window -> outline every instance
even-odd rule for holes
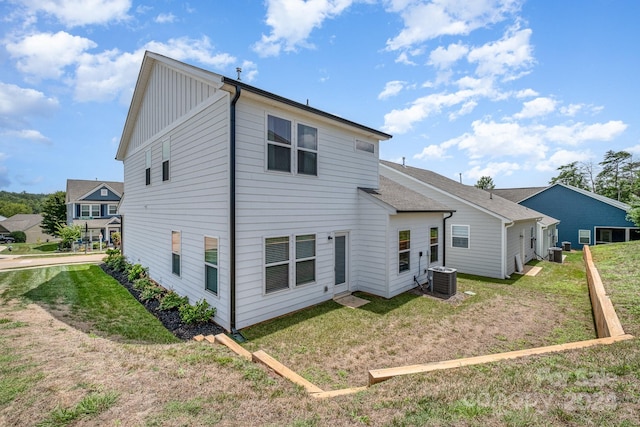
[[[290,258],[289,247],[289,237],[265,238],[265,292],[269,293],[289,288],[289,262]]]
[[[168,139],[162,142],[162,181],[168,181],[170,176],[169,172],[170,150],[170,140]]]
[[[291,172],[291,121],[269,115],[268,120],[267,141],[268,139],[267,157],[268,155],[267,166],[268,170],[274,171]]]
[[[109,204],[108,207],[108,214],[111,215],[117,215],[117,205],[113,204]]]
[[[101,189],[101,196],[106,197],[104,196],[108,196],[108,189]]]
[[[469,248],[469,226],[465,225],[452,225],[451,231],[452,239],[452,247],[463,248]]]
[[[438,262],[439,244],[439,229],[436,227],[430,227],[430,263]]]
[[[534,247],[535,236],[534,233],[534,227],[531,227],[530,230],[530,248],[533,249]]]
[[[401,273],[410,270],[410,230],[403,230],[399,232],[399,242],[398,246],[399,254],[399,273]]]
[[[298,124],[297,147],[298,174],[317,175],[317,148],[318,144],[317,137],[317,129],[303,124]]]
[[[205,237],[204,242],[205,284],[205,288],[216,295],[218,295],[218,238]]]
[[[80,216],[84,218],[91,217],[100,217],[100,205],[96,204],[88,205],[90,204],[82,204],[81,207],[81,214]]]
[[[147,150],[145,153],[145,184],[150,186],[151,182],[151,150]]]
[[[579,230],[579,241],[578,239],[579,244],[584,245],[590,245],[591,243],[591,231],[589,230]]]
[[[181,232],[177,231],[172,231],[172,239],[171,243],[172,257],[172,273],[178,276],[182,275],[180,271],[181,267]]]
[[[364,141],[356,140],[355,144],[357,150],[365,152],[374,154],[375,152],[375,144]]]
[[[296,236],[296,246],[295,250],[296,254],[296,286],[310,283],[315,281],[315,274],[316,238],[314,234],[304,235]]]

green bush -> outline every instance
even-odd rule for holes
[[[162,310],[170,310],[175,308],[179,308],[184,305],[188,305],[189,303],[187,296],[182,297],[174,291],[170,291],[163,296],[161,300],[159,308]]]
[[[149,287],[154,286],[156,285],[149,279],[145,277],[133,281],[133,288],[139,291],[142,291]]]
[[[180,316],[183,322],[187,324],[202,323],[210,321],[214,316],[216,311],[215,307],[210,307],[209,303],[206,300],[202,299],[194,305],[184,305],[179,307]]]
[[[155,299],[159,299],[163,295],[165,291],[160,287],[154,284],[150,285],[152,286],[148,286],[141,291],[140,295],[140,299],[143,301],[147,301],[155,298]]]
[[[26,241],[26,234],[22,231],[15,231],[10,233],[10,236],[14,238],[16,243],[25,243]]]
[[[107,256],[104,261],[108,267],[116,271],[121,272],[126,270],[128,265],[125,257],[121,254],[120,250],[116,249],[110,249],[106,251]]]
[[[146,276],[147,274],[147,269],[145,268],[140,264],[136,264],[132,265],[129,265],[127,269],[128,279],[131,282],[135,282],[136,280]]]

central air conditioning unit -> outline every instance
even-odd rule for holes
[[[443,267],[433,267],[428,269],[431,277],[432,289],[434,293],[442,294],[448,297],[455,295],[457,291],[457,270],[453,268]]]

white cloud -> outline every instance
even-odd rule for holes
[[[401,91],[402,91],[406,83],[406,82],[396,80],[390,81],[386,83],[385,87],[382,92],[378,95],[378,99],[386,99],[393,96],[397,95]]]
[[[521,90],[516,92],[515,95],[516,98],[526,98],[538,96],[539,94],[538,92],[530,88],[526,88],[528,89]]]
[[[544,128],[544,137],[551,141],[575,146],[587,141],[609,141],[618,136],[625,131],[628,125],[621,121],[610,121],[605,123],[586,124],[581,122],[570,125],[557,125]]]
[[[549,158],[539,162],[536,166],[537,171],[547,172],[557,170],[558,167],[564,165],[574,162],[582,162],[587,161],[593,158],[591,151],[570,151],[562,149],[559,149],[552,154]]]
[[[530,118],[542,116],[552,113],[555,110],[557,102],[551,98],[539,97],[532,100],[523,103],[523,108],[520,113],[515,113],[513,117],[517,119]]]
[[[121,21],[129,18],[128,12],[131,7],[131,0],[23,0],[24,5],[33,12],[42,12],[55,17],[62,23],[68,27],[82,26],[93,24],[106,24],[113,21]]]
[[[21,130],[9,130],[0,134],[5,137],[22,139],[31,141],[36,142],[48,144],[51,142],[50,139],[41,134],[39,131],[31,129],[23,129]]]
[[[268,36],[263,34],[260,41],[256,42],[252,49],[262,57],[271,56],[276,56],[283,50],[287,52],[294,51],[300,47],[313,47],[307,40],[313,30],[322,26],[324,20],[333,18],[339,15],[352,4],[353,0],[267,0],[267,15],[266,22],[271,28],[271,32]]]
[[[388,3],[388,11],[400,13],[404,23],[404,27],[398,35],[387,41],[387,50],[402,50],[431,39],[445,35],[465,35],[476,29],[484,27],[501,21],[519,9],[521,0],[494,0],[474,1],[452,0],[436,0],[429,2],[410,0],[393,0]]]
[[[506,162],[491,162],[483,166],[477,165],[463,173],[464,179],[469,179],[477,182],[477,180],[484,176],[492,177],[495,182],[495,178],[501,175],[506,176],[512,175],[516,171],[523,169],[520,163]]]
[[[246,60],[241,64],[242,72],[242,80],[250,82],[254,81],[257,77],[258,73],[257,66],[254,62]]]
[[[413,159],[423,160],[424,159],[430,160],[437,159],[442,159],[452,157],[446,155],[446,147],[442,145],[429,145],[423,149],[420,153],[414,155]]]
[[[396,63],[401,63],[407,65],[417,65],[416,63],[409,59],[409,55],[405,52],[401,52],[395,60]]]
[[[465,56],[469,52],[469,48],[461,43],[451,44],[446,48],[440,46],[431,52],[429,56],[429,65],[433,65],[440,69],[448,68],[457,61]]]
[[[163,24],[164,23],[171,23],[176,22],[177,17],[172,13],[161,13],[153,20],[157,23]]]
[[[639,155],[640,155],[640,144],[633,146],[624,149],[623,151],[626,151],[632,154]]]
[[[470,63],[477,63],[476,74],[480,76],[506,76],[507,79],[512,79],[519,76],[515,71],[525,70],[533,64],[532,48],[530,44],[530,39],[532,32],[530,29],[518,30],[512,29],[500,40],[486,44],[480,47],[471,49],[467,57]]]
[[[473,111],[478,104],[478,102],[474,100],[470,100],[470,101],[465,102],[458,111],[449,114],[449,118],[450,122],[455,120],[461,116],[469,114]]]
[[[27,118],[33,116],[49,116],[60,107],[57,99],[48,97],[41,92],[33,89],[23,88],[12,84],[8,84],[0,82],[0,127],[9,128],[14,128],[18,125],[23,125],[27,122]]]
[[[79,36],[75,36],[63,31],[54,34],[50,33],[40,33],[27,36],[20,41],[7,43],[6,48],[12,57],[17,59],[17,68],[21,71],[37,78],[58,78],[62,76],[66,67],[75,64],[82,53],[97,46],[95,42]]]

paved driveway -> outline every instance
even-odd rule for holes
[[[84,264],[85,263],[99,263],[107,256],[103,253],[93,254],[63,255],[43,257],[0,255],[0,270],[23,268],[29,268],[53,265]]]

